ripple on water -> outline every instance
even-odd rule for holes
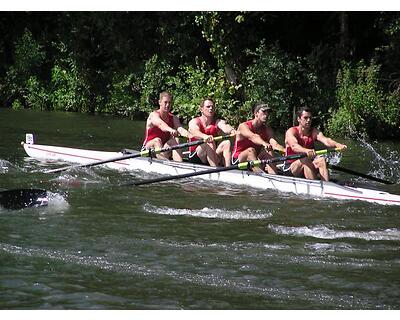
[[[360,239],[369,241],[388,240],[396,241],[400,240],[400,230],[396,228],[391,228],[383,230],[359,231],[347,231],[331,229],[325,226],[321,225],[314,226],[310,227],[306,226],[298,227],[291,227],[276,225],[268,225],[269,229],[278,234],[287,235],[300,236],[315,237],[313,238],[328,239],[349,238]]]
[[[148,204],[144,204],[144,209],[146,212],[158,214],[162,215],[185,216],[199,217],[203,218],[218,219],[247,220],[258,220],[267,219],[272,217],[272,213],[261,210],[253,210],[249,209],[237,210],[232,210],[215,208],[211,208],[205,207],[201,209],[182,209],[166,207],[159,207]]]

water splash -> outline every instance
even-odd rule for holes
[[[242,210],[231,210],[205,207],[201,209],[182,209],[166,207],[159,207],[148,204],[144,204],[144,209],[146,212],[158,214],[163,215],[170,215],[175,216],[179,215],[214,219],[221,219],[244,220],[258,220],[267,219],[272,217],[272,213],[259,210],[244,209]]]
[[[47,191],[48,199],[48,203],[47,208],[49,211],[56,212],[64,211],[68,209],[69,208],[69,204],[66,198],[66,196],[58,193],[54,193]]]
[[[377,141],[373,142],[368,142],[366,136],[355,135],[356,139],[360,142],[362,148],[368,151],[368,152],[372,157],[372,161],[370,162],[374,164],[374,171],[368,173],[380,178],[385,179],[389,179],[400,183],[400,162],[399,160],[400,156],[398,152],[387,147],[383,151],[381,145]],[[379,148],[382,151],[378,152]]]
[[[74,188],[78,188],[85,187],[93,185],[106,185],[110,184],[110,178],[101,174],[102,172],[98,173],[90,168],[75,168],[61,173],[57,176],[50,180],[62,186]]]
[[[339,164],[342,158],[343,154],[340,152],[331,152],[325,157],[327,158],[327,162],[330,164],[336,165]]]
[[[6,160],[0,159],[0,173],[7,173],[9,171],[10,163],[10,162]]]
[[[325,226],[321,225],[310,227],[305,226],[301,227],[291,227],[275,225],[269,225],[268,228],[277,234],[299,236],[304,236],[317,238],[322,239],[332,239],[349,238],[360,239],[370,241],[380,241],[384,240],[399,241],[400,239],[400,229],[394,228],[387,229],[383,230],[359,231],[344,231],[340,230],[330,229]]]
[[[0,160],[0,174],[19,172],[23,172],[24,170],[24,169],[15,164],[14,164],[7,160],[1,159]]]

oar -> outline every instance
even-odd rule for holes
[[[130,154],[118,157],[111,158],[97,161],[85,164],[72,165],[55,169],[45,171],[44,173],[55,173],[64,171],[75,168],[90,167],[107,163],[112,162],[124,160],[133,158],[154,156],[157,154],[161,153],[198,145],[205,143],[207,141],[204,139],[200,139],[195,141],[184,143],[173,146],[162,148],[157,148],[147,149],[135,154]],[[228,135],[213,137],[216,142],[235,136],[232,134]]]
[[[42,206],[47,205],[48,202],[46,190],[40,189],[14,189],[10,190],[0,191],[0,207],[7,209],[17,210],[22,209],[27,207],[38,206]]]
[[[330,164],[329,163],[329,167],[335,170],[347,173],[353,175],[358,176],[371,180],[386,184],[395,184],[395,182],[390,181],[381,179],[367,174],[354,171],[350,169],[344,168],[336,165]]]
[[[166,181],[174,180],[191,177],[207,174],[217,173],[220,172],[238,169],[243,170],[250,169],[254,167],[258,167],[264,164],[279,162],[283,162],[289,160],[295,160],[303,158],[307,156],[306,154],[295,154],[293,155],[277,157],[269,159],[262,160],[258,160],[243,162],[234,165],[223,167],[213,168],[195,172],[185,174],[175,175],[150,179],[124,184],[121,186],[137,186]],[[321,155],[326,153],[330,151],[339,151],[339,149],[332,149],[334,150],[327,149],[316,151],[316,155]]]

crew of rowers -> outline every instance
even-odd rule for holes
[[[242,162],[274,158],[273,150],[286,155],[302,153],[308,156],[297,160],[286,161],[282,169],[295,177],[304,177],[308,179],[315,179],[319,178],[324,181],[329,181],[329,174],[325,157],[316,155],[314,145],[317,140],[327,147],[346,149],[347,146],[327,137],[319,130],[312,126],[312,111],[306,107],[300,109],[297,113],[298,125],[287,129],[285,136],[285,149],[274,137],[273,130],[267,126],[268,117],[272,110],[267,104],[263,103],[256,104],[253,108],[253,118],[240,124],[236,130],[224,120],[217,118],[214,100],[209,97],[203,99],[200,105],[201,115],[191,120],[188,125],[188,131],[183,127],[178,117],[171,113],[173,98],[169,92],[161,92],[159,96],[159,109],[151,112],[146,122],[146,134],[142,149],[161,148],[169,147],[179,144],[178,137],[182,136],[188,138],[191,142],[202,138],[205,143],[190,147],[188,157],[191,162],[210,165],[214,167],[221,166],[228,166]],[[183,161],[183,154],[181,149],[170,151],[155,155],[161,159],[172,159],[176,161]],[[222,134],[235,136],[235,140],[232,153],[230,139],[224,140],[217,145],[213,138]],[[272,174],[278,174],[278,170],[275,164],[271,163],[259,168],[253,168],[254,171],[262,170]]]

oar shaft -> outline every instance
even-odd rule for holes
[[[193,146],[199,145],[204,143],[207,141],[204,139],[201,139],[197,140],[185,143],[158,149],[151,149],[140,152],[145,154],[143,155],[138,155],[141,156],[150,156],[152,153],[157,154],[164,152],[166,152]],[[218,142],[219,141],[229,138],[234,136],[231,134],[227,135],[225,135],[214,137],[214,141]]]
[[[200,139],[198,140],[189,142],[172,146],[164,147],[166,148],[147,149],[135,154],[130,154],[98,161],[88,163],[84,164],[80,164],[72,165],[55,169],[45,171],[44,173],[56,173],[68,170],[74,168],[79,168],[90,167],[107,163],[125,160],[140,157],[145,157],[154,156],[159,153],[171,151],[198,145],[205,143],[205,139]],[[214,137],[214,141],[218,141],[232,137],[234,136],[231,134],[226,135]]]
[[[294,160],[302,158],[306,156],[305,154],[294,154],[296,155],[285,156],[262,160],[258,160],[242,162],[231,166],[223,167],[212,168],[195,172],[177,175],[162,177],[124,184],[122,186],[137,186],[161,182],[186,178],[193,177],[201,175],[212,174],[221,172],[226,171],[238,169],[243,170],[250,169],[254,167],[258,167],[265,164],[265,165],[270,163],[281,162],[288,160]]]
[[[395,184],[395,182],[390,181],[382,179],[366,174],[362,173],[346,168],[345,168],[330,164],[329,167],[335,170],[339,171],[353,175],[358,176],[374,181],[386,184]]]
[[[230,166],[226,167],[222,167],[217,169],[214,168],[195,172],[192,172],[184,174],[162,177],[135,182],[124,184],[122,185],[125,186],[137,186],[154,183],[180,179],[192,177],[202,175],[217,173],[224,171],[226,171],[233,170],[238,168],[238,164]]]

